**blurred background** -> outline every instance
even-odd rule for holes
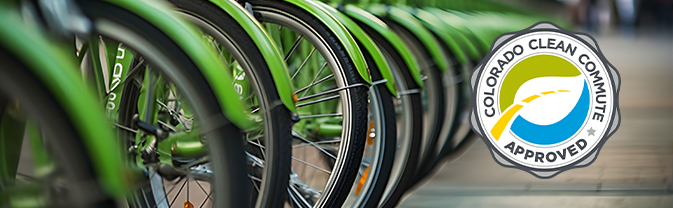
[[[399,207],[673,207],[673,10],[673,0],[499,0],[503,4],[566,21],[572,24],[571,30],[587,32],[595,38],[606,57],[618,70],[621,75],[620,107],[622,119],[620,128],[605,144],[595,162],[588,167],[570,170],[550,179],[539,179],[521,170],[502,167],[494,161],[485,144],[477,137],[471,138],[468,145],[445,160],[435,172],[409,192]]]

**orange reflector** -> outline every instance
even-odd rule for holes
[[[370,168],[371,167],[367,167],[367,168],[364,173],[360,180],[357,188],[356,189],[356,195],[360,195],[359,194],[365,182],[368,175],[368,172]]]
[[[297,101],[298,103],[298,98],[296,94],[292,94],[292,98],[296,104]]]
[[[187,201],[184,203],[184,208],[194,208],[194,206],[191,202]]]

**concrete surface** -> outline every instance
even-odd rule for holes
[[[620,94],[620,108],[623,116],[620,128],[605,144],[597,159],[591,166],[567,171],[551,179],[546,180],[540,179],[520,170],[502,167],[493,160],[485,144],[478,138],[473,139],[473,143],[465,153],[445,163],[443,167],[405,198],[399,207],[673,207],[672,183],[673,175],[673,38],[669,35],[652,35],[635,38],[624,38],[617,36],[595,36],[601,49],[608,59],[619,71],[623,82]]]

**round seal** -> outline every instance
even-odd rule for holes
[[[600,149],[605,142],[617,129],[619,125],[618,95],[620,83],[619,74],[601,53],[594,39],[587,35],[566,30],[548,22],[540,22],[526,29],[513,33],[506,33],[497,38],[488,54],[476,68],[471,76],[472,108],[470,119],[473,130],[478,133],[491,150],[491,154],[498,163],[504,166],[519,168],[541,178],[550,178],[565,170],[589,165],[594,161]]]

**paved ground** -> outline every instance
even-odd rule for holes
[[[568,171],[548,180],[542,180],[520,170],[505,168],[497,164],[488,152],[485,144],[478,137],[464,154],[446,162],[444,167],[413,192],[401,203],[399,207],[673,207],[673,38],[659,35],[627,39],[615,36],[596,37],[599,45],[609,61],[619,70],[623,82],[620,95],[620,106],[623,117],[620,129],[606,143],[594,164],[588,167]]]

